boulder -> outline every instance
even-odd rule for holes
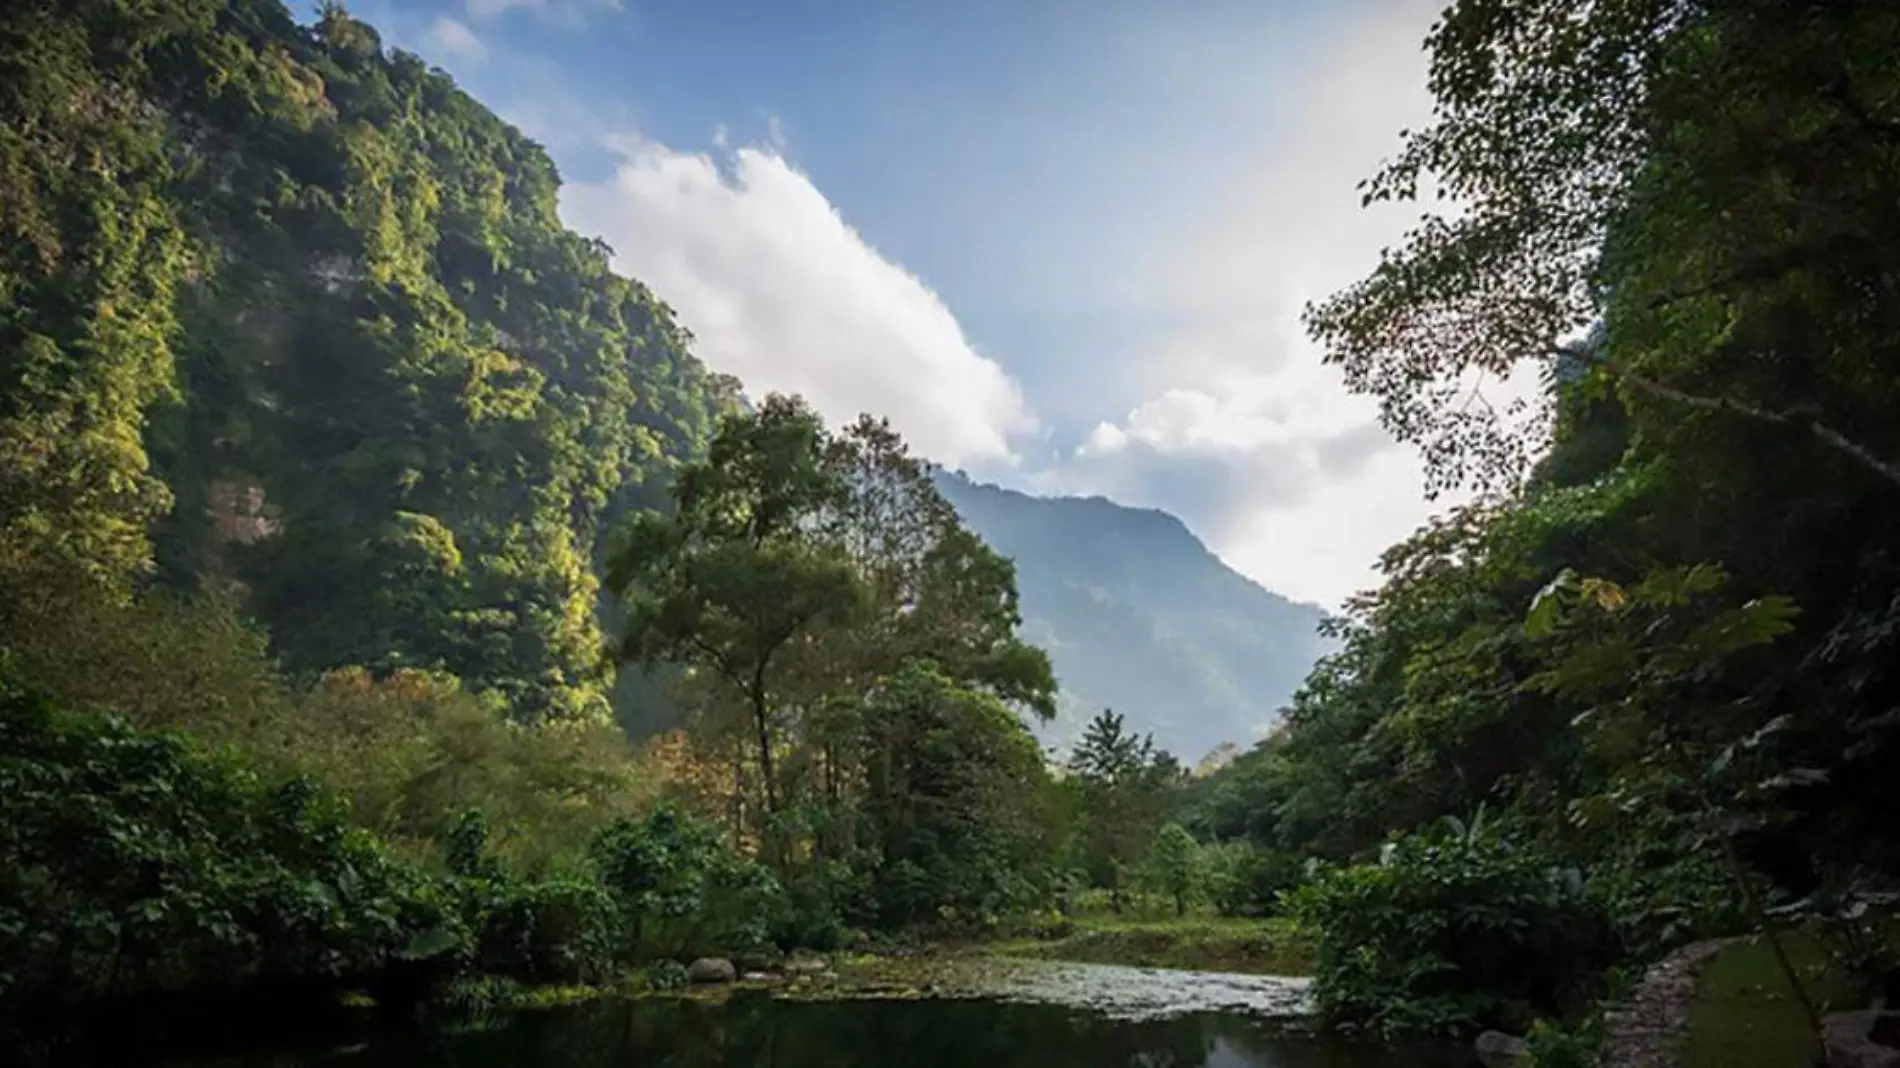
[[[687,970],[687,977],[693,983],[729,983],[735,981],[737,974],[734,964],[730,960],[723,958],[700,958],[691,962]]]
[[[786,961],[784,967],[787,972],[794,974],[816,974],[828,970],[828,963],[823,957],[796,957]]]
[[[1475,1047],[1480,1061],[1488,1068],[1504,1068],[1522,1063],[1528,1056],[1528,1046],[1523,1039],[1499,1031],[1484,1031],[1476,1038]]]
[[[1882,1039],[1900,1029],[1900,1011],[1863,1010],[1828,1015],[1822,1019],[1826,1064],[1831,1068],[1900,1068],[1900,1048],[1885,1044]]]

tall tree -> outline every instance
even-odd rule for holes
[[[1070,757],[1067,765],[1080,784],[1085,800],[1084,856],[1093,881],[1110,889],[1112,902],[1117,909],[1122,906],[1126,877],[1143,854],[1186,777],[1173,755],[1155,748],[1151,736],[1128,733],[1122,716],[1106,709],[1092,719]]]
[[[1900,75],[1890,60],[1900,42],[1900,15],[1876,0],[1810,4],[1763,0],[1610,0],[1581,6],[1559,0],[1457,0],[1429,35],[1435,115],[1365,187],[1366,201],[1411,200],[1432,191],[1458,205],[1457,214],[1429,214],[1366,280],[1307,310],[1307,323],[1354,389],[1377,396],[1386,428],[1424,448],[1436,488],[1468,481],[1495,488],[1515,483],[1543,441],[1540,404],[1491,405],[1483,390],[1525,363],[1581,358],[1631,406],[1656,412],[1657,424],[1737,421],[1778,440],[1807,439],[1822,455],[1900,490],[1900,438],[1885,413],[1896,399],[1900,273],[1900,163],[1891,149],[1900,121]],[[1575,337],[1596,318],[1608,322],[1610,346],[1578,347]]]
[[[814,518],[837,506],[846,488],[824,461],[825,433],[821,419],[800,401],[773,395],[753,414],[728,418],[714,437],[706,459],[681,471],[672,492],[674,509],[669,515],[648,511],[637,516],[609,564],[609,582],[618,593],[625,622],[619,656],[627,661],[673,663],[712,673],[739,698],[748,714],[767,818],[779,812],[779,786],[774,761],[791,653],[799,645],[818,641],[824,628],[851,618],[864,603],[864,583],[850,556],[837,545],[814,537]]]

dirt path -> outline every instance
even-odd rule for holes
[[[1678,1048],[1686,1033],[1686,1024],[1696,991],[1696,978],[1701,966],[1734,939],[1724,938],[1694,943],[1680,948],[1649,969],[1626,1003],[1606,1013],[1607,1037],[1599,1063],[1605,1068],[1674,1068]]]

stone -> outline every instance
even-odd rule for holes
[[[785,970],[794,974],[813,974],[828,971],[828,963],[823,957],[794,957],[785,963]]]
[[[737,973],[734,965],[730,960],[723,958],[700,958],[691,962],[687,970],[688,980],[697,983],[729,983],[735,980]]]
[[[1862,1010],[1827,1015],[1822,1021],[1826,1063],[1830,1068],[1900,1068],[1900,1049],[1878,1041],[1877,1034],[1883,1036],[1900,1025],[1900,1011]]]
[[[760,971],[747,971],[742,973],[742,977],[743,981],[751,983],[762,983],[771,981],[773,976],[766,972]]]
[[[1499,1031],[1484,1031],[1476,1038],[1475,1047],[1480,1061],[1488,1068],[1503,1068],[1523,1062],[1528,1057],[1528,1046],[1523,1039]]]

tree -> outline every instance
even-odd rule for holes
[[[1170,821],[1162,826],[1151,846],[1147,864],[1150,878],[1158,889],[1172,898],[1178,916],[1185,914],[1188,902],[1198,896],[1203,887],[1205,873],[1200,847],[1191,834],[1178,823]]]
[[[998,914],[1022,902],[1020,873],[1036,859],[1030,807],[1045,773],[1039,749],[1021,720],[995,697],[959,683],[930,664],[910,662],[876,688],[858,712],[863,725],[860,759],[866,778],[861,813],[880,858],[881,901],[889,917],[901,922],[934,918],[941,907]]]
[[[1572,819],[1585,828],[1645,809],[1686,803],[1701,820],[1697,841],[1714,847],[1727,867],[1751,921],[1764,931],[1785,979],[1801,1003],[1818,1039],[1821,1016],[1768,920],[1752,875],[1735,844],[1736,835],[1761,817],[1745,815],[1735,802],[1747,795],[1824,782],[1828,776],[1821,768],[1781,768],[1738,791],[1732,773],[1752,763],[1748,754],[1785,726],[1785,720],[1749,723],[1733,703],[1697,722],[1721,676],[1723,661],[1787,634],[1797,611],[1786,597],[1756,598],[1734,607],[1708,604],[1728,579],[1719,567],[1658,568],[1632,587],[1562,571],[1539,593],[1525,620],[1526,635],[1543,645],[1548,667],[1525,681],[1526,687],[1589,702],[1578,718],[1596,755],[1613,770],[1604,794],[1574,801]]]
[[[767,818],[780,809],[774,753],[785,683],[783,671],[798,644],[817,641],[824,626],[850,618],[865,600],[861,576],[844,550],[812,537],[814,518],[843,499],[844,485],[823,462],[825,438],[821,419],[801,402],[773,395],[754,414],[727,418],[714,438],[706,460],[680,471],[673,492],[674,514],[647,512],[637,516],[609,564],[609,582],[618,593],[625,622],[619,656],[626,661],[674,663],[709,672],[732,690],[748,713]]]
[[[1069,758],[1069,767],[1079,781],[1085,800],[1084,854],[1092,879],[1110,889],[1113,907],[1122,907],[1125,876],[1142,855],[1186,776],[1172,755],[1154,748],[1151,736],[1127,733],[1123,717],[1106,709],[1092,720]]]
[[[1435,489],[1468,481],[1494,488],[1515,483],[1542,442],[1543,405],[1492,406],[1482,389],[1527,362],[1583,364],[1589,375],[1667,423],[1736,418],[1777,434],[1790,431],[1900,489],[1900,443],[1880,414],[1893,403],[1895,315],[1849,311],[1899,286],[1899,167],[1890,150],[1899,116],[1891,54],[1900,41],[1900,18],[1873,0],[1816,6],[1756,0],[1716,5],[1677,0],[1612,0],[1580,7],[1560,0],[1458,0],[1429,35],[1435,121],[1407,135],[1402,151],[1365,185],[1365,201],[1407,201],[1432,191],[1458,205],[1457,215],[1427,215],[1366,279],[1307,310],[1306,323],[1355,390],[1377,396],[1386,428],[1424,448]],[[1823,373],[1794,372],[1783,352],[1825,352]],[[1607,346],[1573,343],[1599,317],[1609,326]]]

